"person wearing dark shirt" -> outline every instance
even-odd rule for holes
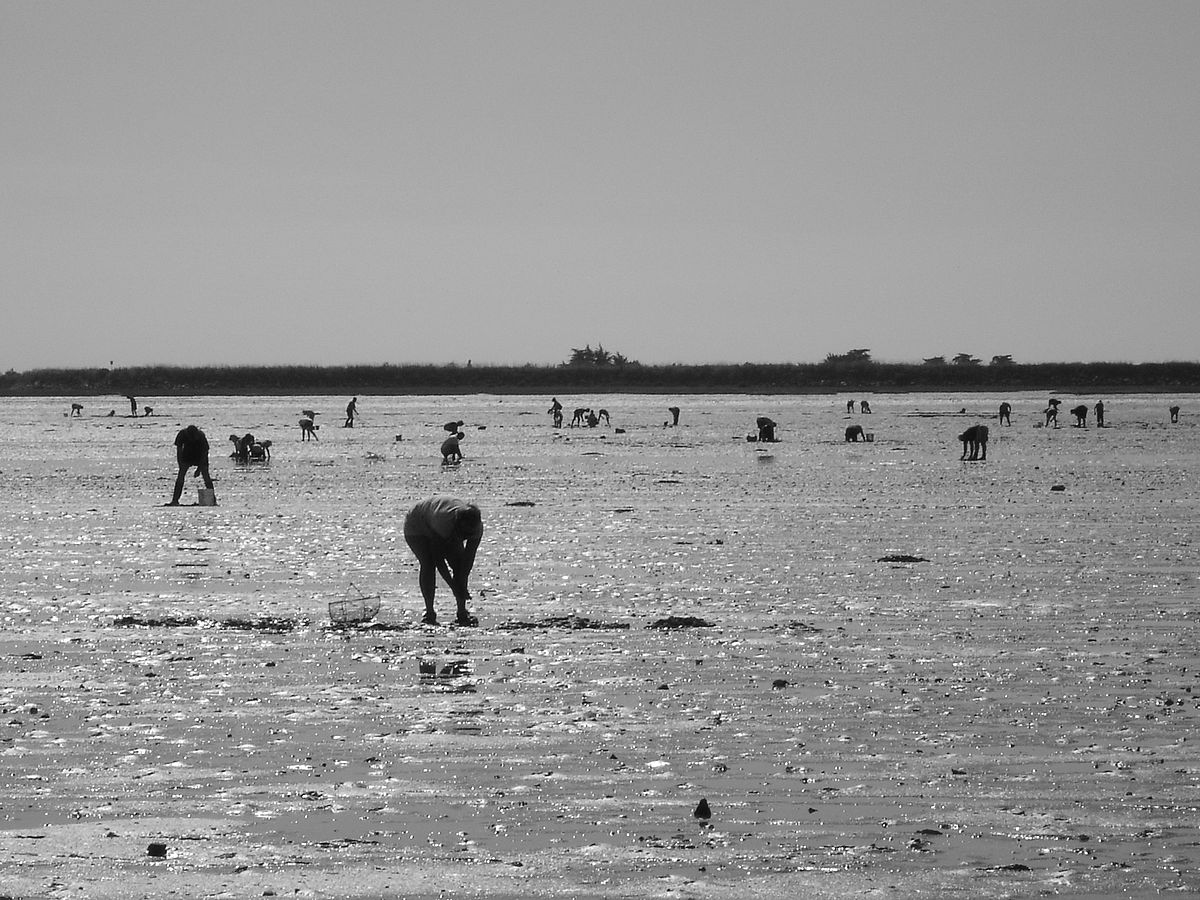
[[[178,506],[187,473],[190,468],[195,467],[198,475],[203,478],[206,488],[213,489],[213,483],[209,470],[209,444],[203,431],[194,425],[189,425],[178,432],[174,442],[176,449],[178,472],[171,501],[168,505]]]

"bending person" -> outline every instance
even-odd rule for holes
[[[460,445],[461,440],[465,437],[463,432],[459,431],[445,439],[442,444],[440,449],[443,457],[443,465],[450,465],[460,462],[463,458]]]
[[[187,472],[190,468],[195,467],[198,475],[203,477],[206,488],[211,490],[214,486],[209,470],[209,445],[204,432],[194,425],[190,425],[179,431],[175,439],[175,444],[179,469],[172,496],[169,506],[178,506]]]
[[[461,625],[476,625],[479,620],[466,609],[469,598],[468,580],[483,533],[482,517],[478,507],[455,498],[444,496],[435,496],[416,504],[407,515],[404,524],[404,538],[419,562],[419,584],[425,605],[424,624],[437,625],[434,603],[437,573],[441,576],[454,594],[457,609],[456,622]]]
[[[959,460],[966,459],[971,461],[986,460],[986,456],[989,431],[987,425],[977,424],[969,428],[957,437],[963,443],[963,453]]]

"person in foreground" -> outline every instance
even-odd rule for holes
[[[469,598],[468,581],[483,534],[482,516],[478,507],[453,497],[434,496],[415,505],[407,514],[404,525],[404,539],[419,562],[419,584],[425,605],[424,624],[437,625],[434,603],[437,573],[440,574],[455,596],[457,609],[456,622],[461,625],[476,625],[479,621],[466,609]]]
[[[168,506],[178,506],[187,471],[194,466],[197,470],[197,474],[203,477],[206,488],[213,489],[213,483],[209,470],[209,444],[203,431],[194,425],[189,425],[178,432],[174,442],[176,448],[177,460],[179,469],[172,498]]]

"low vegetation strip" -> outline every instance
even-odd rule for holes
[[[251,366],[91,368],[38,369],[0,374],[0,396],[209,395],[375,394],[384,395],[466,394],[475,393],[521,394],[581,390],[611,393],[833,393],[841,391],[1006,391],[1037,390],[1117,393],[1154,391],[1193,392],[1200,390],[1200,362],[1128,363],[1098,362],[974,365],[824,361],[820,363],[773,363],[646,365],[633,362],[619,365],[459,365]]]

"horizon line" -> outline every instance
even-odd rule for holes
[[[22,370],[6,369],[2,377],[31,374],[44,371],[84,371],[105,370],[112,372],[140,369],[186,370],[191,369],[250,369],[263,370],[293,368],[314,370],[360,368],[473,368],[486,369],[559,368],[585,370],[610,370],[633,368],[661,368],[769,366],[829,366],[837,368],[851,368],[877,366],[911,366],[920,368],[999,369],[1054,365],[1085,366],[1100,365],[1129,366],[1200,365],[1200,360],[1176,359],[1147,361],[1103,360],[1010,361],[999,364],[978,360],[968,363],[956,363],[950,359],[938,364],[924,361],[867,359],[859,361],[846,360],[832,361],[827,359],[814,362],[792,361],[768,361],[644,362],[633,360],[620,364],[574,364],[564,361],[555,363],[537,362],[479,362],[470,359],[463,361],[419,362],[275,363],[176,363],[154,362],[119,365],[42,365]]]

